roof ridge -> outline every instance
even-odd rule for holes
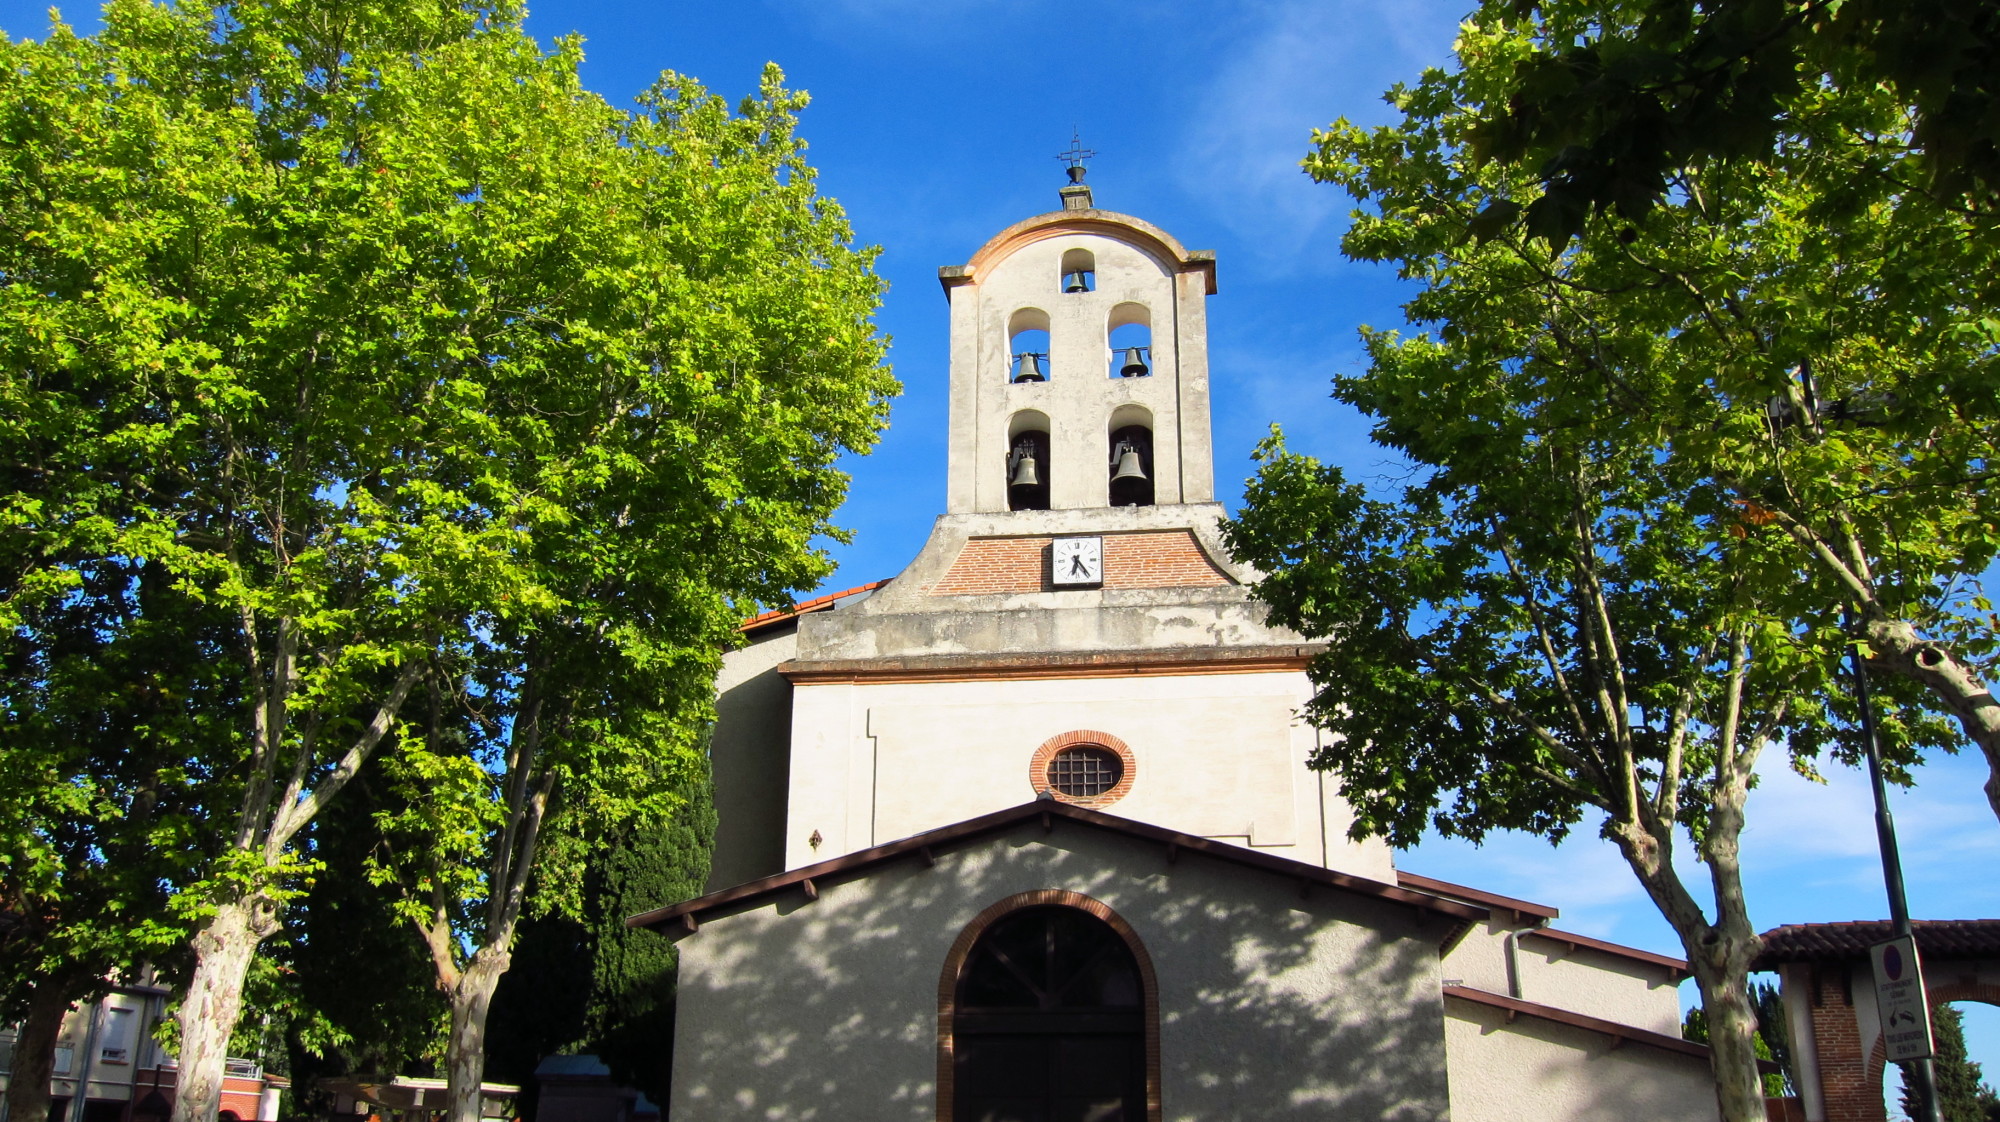
[[[1443,896],[1248,849],[1052,799],[1036,800],[747,882],[626,918],[626,926],[655,928],[679,918],[691,932],[701,914],[755,901],[796,886],[815,899],[819,891],[815,881],[850,875],[910,855],[933,859],[935,849],[1007,829],[1040,816],[1047,828],[1058,818],[1164,844],[1171,855],[1183,850],[1300,880],[1302,888],[1313,883],[1473,921],[1489,918],[1489,909]]]

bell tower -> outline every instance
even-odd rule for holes
[[[1307,761],[1320,749],[1319,734],[1297,715],[1313,694],[1304,668],[1320,646],[1271,623],[1249,589],[1259,574],[1231,558],[1219,528],[1226,512],[1214,497],[1205,301],[1215,290],[1214,260],[1140,219],[1096,208],[1079,159],[1073,159],[1059,209],[1015,223],[986,242],[966,263],[939,270],[950,312],[948,503],[920,552],[900,574],[746,624],[749,645],[727,656],[713,747],[718,807],[729,806],[714,857],[721,882],[805,865],[1047,797],[1266,853],[1384,880],[1394,875],[1386,846],[1349,841],[1350,810]]]
[[[951,321],[948,513],[961,514],[1209,503],[1214,497],[1204,299],[1216,290],[1213,254],[1188,251],[1164,231],[1132,216],[1096,209],[1079,158],[1060,192],[1063,209],[1019,222],[992,238],[964,265],[940,269]]]

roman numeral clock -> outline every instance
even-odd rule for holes
[[[1052,565],[1052,584],[1057,587],[1087,586],[1101,584],[1103,577],[1102,538],[1097,536],[1057,538],[1053,540],[1051,557]]]

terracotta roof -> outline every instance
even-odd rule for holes
[[[1194,836],[1050,799],[1038,800],[715,892],[698,898],[629,917],[627,926],[657,928],[677,919],[691,932],[702,915],[754,902],[797,887],[809,899],[818,899],[818,882],[845,879],[890,861],[913,856],[930,862],[938,851],[1039,818],[1049,830],[1059,820],[1163,844],[1171,863],[1183,851],[1260,870],[1298,882],[1302,891],[1315,884],[1389,901],[1467,921],[1487,920],[1488,909],[1430,894]]]
[[[789,608],[775,609],[754,616],[740,624],[738,630],[747,633],[817,611],[830,610],[837,606],[836,602],[844,598],[873,591],[889,583],[887,578],[838,592],[823,595],[796,603]]]
[[[1530,936],[1562,943],[1571,947],[1592,950],[1665,968],[1678,980],[1692,975],[1685,959],[1659,954],[1586,936],[1544,927],[1522,931],[1522,937]]]
[[[1500,911],[1509,911],[1522,915],[1535,916],[1547,919],[1559,917],[1559,910],[1550,906],[1505,896],[1399,870],[1397,874],[1398,884],[1406,888],[1470,902]]]
[[[1889,940],[1893,928],[1888,920],[1786,925],[1762,933],[1764,948],[1751,965],[1751,970],[1769,970],[1786,963],[1845,961],[1866,957],[1871,946]],[[1915,920],[1912,926],[1921,955],[1933,959],[2000,956],[2000,919],[1973,919],[1969,920]]]
[[[1508,1011],[1510,1022],[1517,1014],[1601,1033],[1612,1038],[1614,1043],[1631,1042],[1709,1060],[1709,1046],[1681,1038],[1555,1007],[1458,985],[1444,985],[1443,991],[1446,996]],[[1780,1068],[1771,1061],[1759,1060],[1760,1070],[1775,1073]]]

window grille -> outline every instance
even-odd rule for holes
[[[1110,749],[1094,745],[1080,745],[1064,749],[1050,759],[1047,772],[1048,784],[1062,795],[1074,798],[1089,798],[1101,795],[1113,789],[1123,777],[1123,761]]]

